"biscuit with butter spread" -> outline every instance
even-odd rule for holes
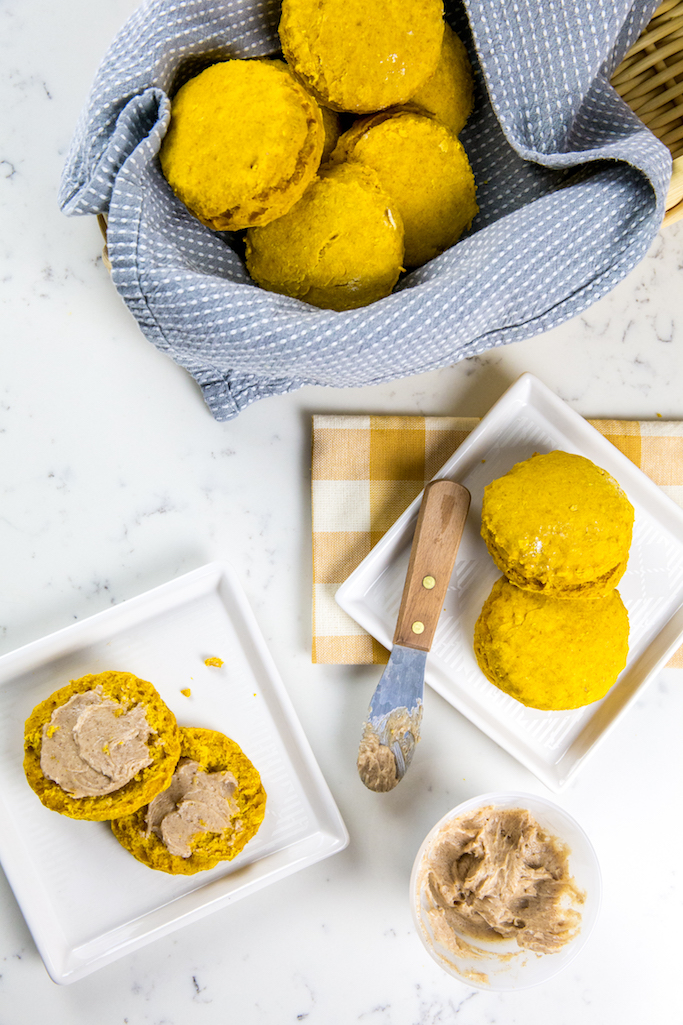
[[[212,868],[221,861],[233,859],[260,828],[265,813],[266,795],[257,770],[235,742],[217,731],[199,728],[182,728],[181,756],[169,787],[145,807],[126,817],[111,821],[112,830],[117,839],[135,858],[151,868],[173,874],[191,874]]]
[[[629,632],[628,614],[617,590],[612,590],[607,597],[591,601],[552,598],[516,587],[503,577],[495,583],[476,623],[474,637],[475,656],[483,673],[494,685],[526,706],[547,710],[574,709],[596,701],[607,693],[626,664]]]
[[[608,472],[582,456],[558,450],[535,455],[517,464],[505,475],[491,482],[484,490],[481,534],[496,565],[517,587],[561,598],[598,598],[606,596],[618,583],[626,569],[632,537],[634,509],[617,482]]]
[[[385,0],[380,4],[359,0],[283,0],[279,34],[285,58],[300,79],[324,105],[340,111],[368,113],[406,102],[434,71],[439,59],[444,29],[442,0]]]
[[[73,818],[100,821],[127,814],[146,804],[169,783],[178,760],[180,749],[180,733],[174,715],[167,707],[152,684],[126,672],[107,671],[72,681],[35,707],[25,724],[24,769],[28,783],[47,808]]]

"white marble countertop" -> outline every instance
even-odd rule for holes
[[[388,1025],[503,1023],[589,1025],[679,1022],[680,896],[683,670],[665,670],[649,684],[572,784],[555,799],[580,821],[591,837],[603,868],[604,902],[598,925],[585,948],[565,972],[538,988],[502,996],[474,990],[447,977],[424,953],[411,922],[406,892],[411,864],[424,834],[448,809],[472,795],[502,789],[548,794],[543,785],[434,693],[427,694],[423,739],[410,772],[398,789],[383,797],[364,790],[354,769],[359,730],[379,669],[310,664],[310,414],[317,412],[482,415],[520,373],[530,370],[584,416],[651,419],[683,417],[683,222],[659,234],[645,260],[607,297],[579,318],[545,335],[436,372],[379,387],[344,391],[310,388],[255,404],[230,424],[212,420],[192,379],[145,341],[116,294],[100,258],[101,240],[95,219],[66,219],[57,210],[56,191],[66,148],[101,55],[136,0],[54,5],[41,0],[5,0],[1,8],[2,82],[0,162],[2,341],[0,352],[0,655],[213,560],[226,560],[235,568],[352,839],[345,851],[128,955],[68,987],[50,981],[5,876],[0,874],[0,1022],[69,1025],[195,1025],[283,1025],[288,1022]]]

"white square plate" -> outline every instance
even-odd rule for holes
[[[102,612],[0,658],[0,859],[49,974],[56,983],[69,983],[155,939],[345,848],[349,836],[232,569],[215,562]],[[208,871],[186,877],[154,871],[136,861],[115,839],[108,824],[72,820],[45,809],[29,788],[22,769],[24,722],[35,705],[71,679],[109,669],[129,671],[153,683],[181,724],[216,729],[235,739],[259,771],[267,794],[266,815],[258,833],[232,862],[225,862]],[[224,660],[222,668],[207,667],[203,660],[212,655]]]
[[[554,791],[566,784],[598,742],[615,723],[643,685],[666,662],[683,638],[683,511],[607,439],[530,374],[525,374],[505,393],[435,476],[460,481],[472,494],[471,508],[442,614],[427,663],[426,682]],[[552,712],[529,709],[488,682],[475,661],[472,642],[475,622],[495,580],[500,576],[480,535],[482,497],[485,485],[534,453],[557,449],[581,454],[611,473],[620,483],[635,508],[634,536],[627,570],[618,587],[631,619],[628,664],[605,698],[582,709]],[[417,497],[335,594],[337,602],[359,624],[386,647],[391,647],[421,495]]]

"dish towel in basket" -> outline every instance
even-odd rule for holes
[[[318,663],[357,664],[386,663],[389,653],[336,604],[334,593],[478,423],[478,418],[401,416],[318,416],[313,417],[312,481],[313,567],[313,624],[312,661]],[[683,508],[683,422],[592,420],[588,421],[604,435]],[[667,665],[683,668],[683,646],[674,655]]]
[[[257,399],[309,384],[358,387],[429,371],[502,344],[539,334],[574,316],[610,290],[643,257],[661,224],[671,169],[670,152],[648,131],[609,84],[611,73],[650,18],[658,0],[516,0],[446,0],[446,17],[468,46],[477,79],[476,109],[461,136],[475,172],[480,210],[469,235],[439,257],[404,277],[394,294],[363,309],[339,313],[316,309],[298,300],[261,290],[249,278],[240,255],[241,240],[203,228],[173,195],[161,173],[157,154],[169,122],[172,87],[211,60],[272,55],[278,51],[279,3],[268,0],[146,0],[120,31],[102,61],[69,151],[60,188],[60,206],[68,215],[108,213],[108,248],[113,282],[146,337],[195,377],[215,418],[226,421]]]

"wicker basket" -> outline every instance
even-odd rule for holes
[[[673,159],[673,172],[667,200],[667,212],[663,222],[665,226],[683,217],[683,0],[664,0],[635,44],[615,71],[611,81],[616,90],[643,122],[670,149]]]

